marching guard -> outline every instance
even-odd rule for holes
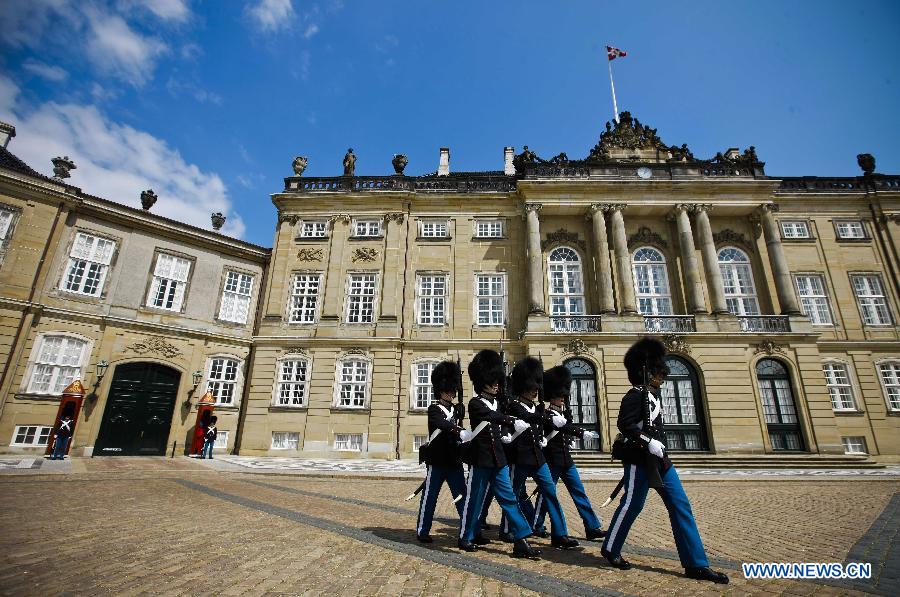
[[[661,413],[660,387],[669,372],[664,360],[666,349],[658,340],[648,337],[638,341],[625,353],[624,362],[632,388],[624,395],[617,423],[620,434],[613,445],[613,457],[623,460],[624,474],[621,484],[625,492],[611,520],[601,553],[613,567],[625,570],[632,566],[621,555],[622,548],[631,527],[644,505],[649,488],[653,487],[660,495],[667,509],[680,560],[687,577],[723,584],[728,584],[728,576],[711,570],[690,505],[677,473],[666,452],[664,429]]]

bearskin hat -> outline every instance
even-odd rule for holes
[[[566,397],[570,396],[572,378],[571,373],[565,366],[556,366],[544,372],[543,376],[544,394],[547,399],[552,399],[562,397]]]
[[[503,364],[500,355],[495,351],[489,349],[485,349],[477,353],[468,366],[468,373],[476,392],[481,392],[483,388],[501,382],[505,375]]]
[[[537,359],[533,357],[526,357],[517,363],[513,369],[511,376],[511,384],[513,395],[518,396],[538,389],[542,386],[543,380],[543,368],[541,362]]]
[[[660,372],[668,373],[668,368],[665,363],[666,347],[658,340],[651,337],[644,337],[630,347],[624,357],[624,365],[627,371],[630,383],[637,385],[644,384],[644,367],[646,364],[648,378]]]
[[[460,371],[456,363],[449,361],[443,361],[434,367],[430,378],[435,398],[438,399],[443,392],[454,394],[458,391],[460,383],[459,375]]]

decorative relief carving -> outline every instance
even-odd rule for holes
[[[328,218],[329,223],[333,223],[339,220],[346,222],[350,222],[352,218],[349,214],[334,214]]]
[[[282,349],[282,355],[294,354],[306,357],[310,356],[306,347],[302,346],[290,346]]]
[[[181,355],[181,351],[175,346],[169,343],[161,337],[154,336],[146,338],[144,341],[127,346],[126,349],[141,355],[149,353],[155,353],[167,358],[173,358]]]
[[[555,232],[548,233],[546,239],[541,244],[541,249],[545,251],[550,247],[562,244],[575,244],[583,251],[587,250],[585,241],[579,238],[578,234],[570,232],[561,228]]]
[[[767,203],[760,205],[759,209],[760,213],[764,213],[769,212],[776,213],[780,211],[779,205],[772,203]]]
[[[368,357],[368,354],[365,349],[358,347],[350,347],[342,352],[339,358],[343,358],[349,356],[359,356]]]
[[[576,355],[587,354],[593,354],[593,350],[587,346],[585,342],[579,338],[577,338],[562,346],[564,354],[572,354]]]
[[[784,354],[784,350],[782,345],[779,345],[770,340],[765,340],[756,345],[756,350],[755,348],[754,354],[758,354],[762,352],[770,356],[776,353]]]
[[[631,249],[635,246],[649,244],[667,248],[667,242],[658,234],[653,232],[647,227],[640,227],[637,232],[629,237],[628,242],[629,249]]]
[[[378,255],[378,250],[373,248],[368,248],[362,247],[354,249],[352,256],[352,261],[356,262],[359,261],[371,262],[375,261]]]
[[[730,229],[725,229],[721,231],[713,234],[713,238],[716,245],[735,244],[741,245],[749,250],[753,251],[753,244],[745,238],[745,236],[741,233],[736,232]]]
[[[320,248],[301,248],[298,252],[297,257],[302,261],[322,261],[324,257],[324,250]]]
[[[405,218],[405,214],[402,212],[392,212],[384,215],[384,222],[386,223],[390,221],[395,221],[398,223],[402,223]]]
[[[668,352],[674,353],[689,354],[691,350],[684,337],[674,334],[668,334],[663,337],[663,343]]]

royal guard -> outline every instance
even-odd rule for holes
[[[85,395],[85,390],[80,380],[75,380],[63,390],[52,432],[48,440],[48,444],[45,453],[51,455],[51,459],[63,459],[69,451],[77,422]]]
[[[190,455],[202,455],[206,437],[206,431],[209,425],[213,415],[215,404],[215,399],[211,392],[207,391],[198,403],[197,415],[192,442],[190,449]]]

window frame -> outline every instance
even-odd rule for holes
[[[860,316],[862,325],[867,327],[880,328],[890,327],[894,325],[894,317],[890,307],[887,291],[880,272],[848,272],[851,289],[854,295]],[[854,282],[854,278],[872,278],[876,280],[881,290],[881,295],[868,295],[864,297],[869,299],[881,297],[886,315],[887,321],[882,323],[870,323],[866,321],[866,312]]]
[[[848,362],[835,358],[827,358],[822,360],[823,375],[828,393],[832,404],[832,409],[834,413],[855,413],[860,412],[859,403],[857,399],[857,394],[855,381],[851,366]],[[848,388],[850,407],[835,407],[835,397],[832,392],[832,388],[842,388],[844,387]],[[846,378],[846,383],[832,384],[831,379],[825,371],[826,367],[834,367],[836,366],[843,367]]]
[[[217,311],[216,320],[228,324],[240,326],[247,326],[251,318],[256,278],[255,274],[247,271],[235,268],[225,267],[223,271],[222,279],[220,284],[219,303],[217,307]],[[237,288],[240,289],[240,280],[242,276],[250,279],[250,286],[248,294],[244,295],[238,292],[229,292],[239,297],[246,297],[247,305],[244,321],[240,321],[224,318],[222,313],[225,303],[229,275],[233,274],[238,276]]]
[[[480,328],[505,327],[508,316],[508,275],[506,271],[477,271],[473,273],[474,290],[473,295],[473,325]],[[501,308],[501,322],[496,323],[492,322],[482,323],[479,320],[479,299],[498,300]],[[499,277],[502,287],[500,295],[479,295],[479,277]],[[489,309],[488,313],[493,313],[493,309]]]
[[[217,428],[217,433],[215,441],[213,445],[213,449],[227,450],[228,446],[229,430],[222,430]]]
[[[166,249],[158,248],[154,251],[154,255],[149,273],[149,279],[143,303],[143,307],[148,309],[170,313],[184,313],[186,309],[192,278],[196,268],[197,261],[195,257],[175,251],[171,251]],[[151,296],[154,286],[154,279],[157,277],[155,273],[160,257],[165,255],[172,258],[186,260],[189,264],[189,268],[184,283],[184,291],[181,296],[181,302],[178,308],[169,308],[162,306],[157,306],[151,303]],[[172,280],[169,278],[163,278],[161,279]]]
[[[427,443],[429,435],[413,434],[412,441],[412,453],[418,453],[421,446]]]
[[[442,360],[436,357],[422,357],[413,361],[410,365],[410,382],[409,384],[410,410],[418,413],[422,413],[426,412],[432,403],[436,402],[430,378],[431,373]],[[418,383],[418,367],[421,365],[430,365],[427,384],[422,384]],[[418,388],[428,387],[428,402],[426,406],[422,407],[418,406]]]
[[[365,451],[364,448],[366,444],[366,433],[334,433],[332,446],[332,450],[336,452],[346,452],[361,453]],[[347,437],[348,446],[352,446],[345,448],[338,448],[339,437]],[[359,444],[357,449],[353,449],[351,441],[351,438],[359,436]]]
[[[473,221],[473,239],[479,240],[502,239],[506,237],[506,225],[505,218],[475,218]],[[499,227],[499,235],[483,235],[479,234],[479,224],[497,224]]]
[[[450,231],[450,220],[446,218],[423,218],[418,220],[418,239],[431,239],[446,240],[451,238]],[[427,226],[435,226],[435,234],[426,234],[425,227]],[[444,233],[442,235],[436,234],[436,233],[442,224]]]
[[[78,371],[72,381],[79,379],[84,380],[86,371],[93,349],[94,340],[88,337],[64,331],[47,330],[37,334],[33,343],[26,366],[26,371],[21,380],[19,393],[24,395],[54,398],[62,395],[62,391],[68,384],[64,384],[59,392],[50,391],[46,392],[34,391],[33,386],[35,372],[38,366],[46,364],[39,361],[40,355],[44,348],[44,344],[48,339],[58,337],[83,342],[80,358],[80,364],[76,367]],[[58,372],[51,373],[50,388],[54,387]],[[61,367],[54,363],[53,367]]]
[[[351,238],[358,239],[374,239],[383,238],[384,232],[384,227],[382,219],[378,218],[361,217],[353,220],[352,223],[352,231]],[[366,229],[364,234],[359,234],[359,225],[365,225]],[[371,225],[374,224],[377,228],[377,233],[373,234],[371,232]]]
[[[326,218],[311,218],[307,219],[301,219],[298,223],[298,229],[296,239],[304,241],[317,241],[326,240],[330,237],[329,230],[329,220]],[[307,224],[316,226],[321,224],[323,227],[322,234],[318,235],[314,234],[310,235],[305,234],[305,228]]]
[[[875,366],[885,402],[886,411],[888,415],[895,416],[900,415],[900,359],[888,358],[875,361]],[[896,376],[899,383],[887,385],[882,369],[885,365],[895,367],[897,371]],[[891,387],[897,387],[897,405],[895,408],[892,403],[889,388]]]
[[[554,247],[548,252],[546,260],[547,268],[546,280],[547,284],[547,301],[548,313],[550,317],[578,317],[587,315],[587,301],[585,283],[585,262],[580,253],[573,247],[566,245]],[[573,265],[577,266],[580,289],[580,293],[568,290],[568,271]],[[563,281],[563,293],[555,293],[553,280],[556,267],[562,267]],[[575,254],[577,261],[552,260],[553,254],[561,250],[568,250]],[[564,312],[558,313],[554,312],[553,298],[563,299]],[[580,298],[581,313],[572,312],[570,308],[571,300]]]
[[[270,450],[287,451],[301,451],[301,441],[300,432],[294,431],[271,431]],[[289,446],[285,447],[275,447],[275,438],[276,434],[280,434],[289,438],[289,436],[296,436],[296,449]],[[290,442],[285,442],[289,444]]]
[[[427,328],[436,328],[447,327],[449,324],[449,306],[450,288],[449,290],[450,277],[448,272],[440,272],[423,271],[416,272],[414,294],[415,294],[414,311],[416,325]],[[423,278],[443,279],[443,294],[439,295],[435,294],[425,295],[422,294],[422,282]],[[422,321],[423,313],[423,308],[422,304],[423,300],[427,300],[432,307],[430,312],[432,320],[436,319],[437,313],[433,306],[440,299],[444,305],[440,312],[440,322],[433,322],[426,323]],[[434,289],[434,284],[432,284],[432,292]]]
[[[345,303],[344,308],[344,324],[348,325],[369,326],[376,325],[378,314],[379,284],[379,271],[375,270],[363,270],[361,271],[353,271],[347,272],[346,282],[344,296]],[[373,291],[371,295],[363,294],[357,295],[363,299],[371,297],[371,321],[350,321],[350,312],[353,302],[352,300],[356,295],[350,293],[353,288],[353,278],[357,276],[371,276],[375,279],[372,281]],[[360,305],[360,314],[362,314],[362,299]],[[361,289],[365,289],[364,285]]]
[[[658,248],[649,245],[645,245],[636,248],[631,254],[632,273],[634,286],[635,299],[639,313],[645,317],[674,315],[671,284],[669,279],[668,264],[665,254]],[[641,293],[638,284],[638,269],[642,267],[651,268],[655,267],[661,269],[667,293]],[[661,261],[636,261],[635,257],[640,252],[646,250],[651,251],[661,256]],[[644,312],[641,308],[641,299],[650,300],[651,312]],[[668,312],[663,312],[659,309],[660,301],[668,301]],[[648,280],[653,280],[650,275],[648,270]]]
[[[22,213],[21,208],[6,203],[0,202],[0,212],[6,212],[11,215],[4,234],[0,239],[0,267],[3,263],[9,246],[15,233],[17,225],[21,217]]]
[[[823,327],[835,327],[834,312],[831,306],[826,277],[823,273],[817,272],[797,272],[792,274],[795,290],[801,311],[810,321],[811,325]],[[824,307],[827,312],[828,322],[815,322],[806,311],[804,307],[804,298],[809,299],[820,299],[824,301]],[[822,295],[803,295],[801,291],[800,278],[818,278],[822,287]]]
[[[273,383],[272,397],[271,406],[275,408],[296,410],[307,409],[309,405],[309,397],[311,382],[313,361],[311,356],[305,354],[293,353],[289,353],[277,359]],[[305,362],[306,368],[306,379],[301,382],[293,381],[286,382],[282,380],[282,366],[287,362]],[[294,403],[283,404],[278,401],[281,399],[281,386],[286,383],[295,384],[301,384],[304,386],[303,391],[303,398],[300,404],[292,404]]]
[[[89,299],[102,299],[105,295],[105,284],[117,256],[120,240],[91,230],[79,228],[75,230],[67,246],[67,251],[59,283],[57,287],[60,292],[74,296]],[[84,257],[76,257],[72,255],[78,241],[79,235],[91,239],[90,258]],[[92,265],[98,266],[98,270],[96,287],[96,292],[84,292],[89,276],[89,272]],[[112,244],[111,249],[105,263],[101,260],[96,259],[97,246],[101,241]],[[84,263],[78,288],[69,288],[69,284],[73,270],[77,263]]]
[[[368,355],[352,354],[345,354],[338,357],[335,362],[335,367],[333,389],[332,408],[340,410],[364,411],[369,410],[371,402],[372,384],[374,373],[374,359]],[[366,364],[366,377],[363,383],[363,405],[353,405],[351,400],[351,404],[345,405],[341,405],[341,388],[343,384],[342,377],[344,363],[351,361],[359,361]],[[352,385],[360,383],[355,381],[348,382],[348,384]]]
[[[779,227],[781,235],[781,239],[784,241],[798,241],[813,240],[810,223],[810,220],[800,219],[784,219],[779,221]],[[805,231],[805,235],[799,236],[789,236],[785,227],[785,225],[791,225],[793,226],[802,225]]]
[[[233,383],[232,402],[220,402],[217,392],[212,393],[216,400],[215,407],[235,408],[240,406],[244,380],[244,358],[232,354],[224,353],[207,355],[203,381],[204,393],[210,390],[210,383]],[[212,368],[214,363],[218,359],[236,361],[235,379],[231,381],[224,379],[211,379]],[[226,369],[223,364],[223,375]]]
[[[9,445],[10,447],[33,448],[46,448],[49,443],[49,438],[52,433],[53,426],[39,425],[20,424],[14,426],[12,436]],[[16,440],[20,428],[30,428],[32,427],[36,428],[33,437],[35,441],[30,443],[18,442]],[[44,443],[38,443],[44,433],[46,429],[46,437]],[[27,436],[27,432],[24,434]]]
[[[844,454],[849,455],[868,455],[869,453],[865,436],[841,436],[842,444],[844,448]],[[844,440],[861,440],[860,443],[863,451],[850,451],[848,445],[850,442]]]
[[[865,220],[859,218],[857,219],[837,219],[832,221],[834,228],[836,241],[866,241],[871,240],[866,224]],[[842,236],[840,226],[843,224],[859,224],[861,236]]]
[[[289,325],[301,325],[308,326],[317,324],[321,315],[324,274],[322,271],[304,270],[292,271],[290,278],[290,291],[288,295],[286,320]],[[310,277],[315,276],[318,278],[317,285],[317,291],[315,295],[315,305],[313,309],[313,321],[297,321],[293,319],[295,306],[293,301],[298,297],[308,297],[314,295],[306,294],[301,295],[295,294],[297,277],[304,276]]]
[[[739,247],[732,245],[726,245],[716,249],[717,262],[723,282],[722,290],[726,303],[728,309],[729,299],[738,301],[740,308],[738,313],[733,312],[729,307],[729,312],[738,317],[750,317],[759,316],[761,313],[759,301],[759,294],[757,290],[752,261],[748,253]],[[722,267],[734,270],[737,273],[738,268],[745,266],[749,274],[748,278],[751,286],[752,293],[737,293],[729,294],[725,282],[726,274]],[[723,262],[721,259],[721,252],[729,249],[736,251],[745,257],[747,261],[727,261]],[[755,313],[747,312],[745,301],[752,299],[755,306]],[[735,273],[736,278],[739,280],[740,276]]]

